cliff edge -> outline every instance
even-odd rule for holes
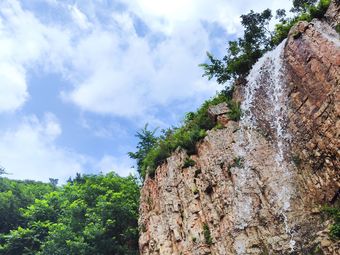
[[[340,187],[340,117],[340,38],[334,28],[339,22],[339,1],[333,1],[326,15],[327,20],[306,22],[301,22],[292,28],[288,37],[274,50],[265,54],[253,67],[241,92],[243,116],[240,122],[226,121],[227,117],[223,118],[223,128],[210,130],[205,138],[197,146],[198,153],[189,157],[196,163],[186,167],[184,163],[188,156],[186,151],[178,149],[167,161],[156,170],[155,178],[146,178],[141,193],[141,199],[139,224],[141,232],[139,243],[141,254],[303,254],[340,254],[340,243],[330,239],[328,232],[329,221],[324,219],[320,210],[322,205],[339,203]]]

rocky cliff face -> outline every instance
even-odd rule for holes
[[[141,229],[140,244],[140,254],[310,254],[316,247],[325,254],[340,254],[340,244],[329,240],[327,233],[327,223],[320,216],[320,205],[327,203],[336,203],[339,195],[340,181],[339,167],[340,149],[340,43],[339,36],[333,28],[339,18],[339,7],[334,1],[327,15],[328,22],[322,21],[302,22],[292,29],[288,38],[273,51],[266,54],[254,67],[248,77],[247,85],[241,89],[242,107],[244,115],[239,123],[227,121],[225,116],[219,116],[218,120],[223,120],[224,128],[209,131],[207,136],[198,146],[198,155],[189,156],[196,162],[194,166],[184,168],[184,161],[188,156],[184,150],[178,150],[161,166],[157,169],[155,178],[146,180],[142,189],[139,224]]]

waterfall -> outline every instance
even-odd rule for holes
[[[340,38],[339,34],[326,23],[315,19],[312,23],[314,27],[321,35],[323,37],[327,40],[335,45],[336,47],[340,48]]]
[[[295,243],[289,224],[287,213],[290,209],[290,200],[293,193],[292,183],[292,175],[288,168],[288,164],[285,160],[286,145],[290,138],[285,128],[287,108],[287,96],[285,87],[283,54],[286,40],[285,40],[273,50],[267,53],[254,65],[247,78],[247,84],[244,95],[244,100],[241,106],[243,114],[240,124],[240,128],[244,131],[240,133],[235,149],[239,157],[243,157],[256,148],[253,136],[253,131],[257,129],[259,121],[269,123],[272,135],[273,143],[275,150],[275,169],[273,169],[275,178],[270,188],[275,192],[275,197],[270,201],[274,208],[284,218],[285,232],[290,237],[289,244],[293,252]],[[243,170],[238,169],[235,185],[235,198],[234,210],[236,215],[235,224],[236,229],[244,229],[254,216],[252,205],[253,202],[251,196],[247,194],[247,189],[255,175],[250,163],[244,162]],[[244,254],[244,248],[245,244],[235,240],[234,247],[237,254]],[[259,105],[258,98],[259,93],[263,93],[260,100],[266,99],[261,103],[266,106],[264,112],[255,108]]]

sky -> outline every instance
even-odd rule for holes
[[[195,110],[203,101],[214,95],[221,87],[214,82],[202,77],[202,71],[198,64],[206,62],[206,50],[217,56],[224,56],[227,41],[233,40],[242,34],[239,16],[252,10],[259,11],[266,9],[290,8],[290,1],[278,0],[156,0],[0,0],[0,165],[10,174],[6,177],[14,179],[30,179],[44,181],[55,178],[62,182],[78,173],[94,173],[114,171],[123,177],[135,172],[134,161],[128,158],[127,152],[134,151],[137,143],[135,133],[148,122],[150,128],[166,128],[172,125],[178,125],[186,112]]]

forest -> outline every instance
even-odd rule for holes
[[[124,178],[114,173],[109,173],[105,175],[78,175],[73,179],[69,179],[66,185],[56,186],[53,180],[49,183],[30,181],[17,181],[6,178],[0,178],[0,254],[7,255],[21,254],[30,255],[37,254],[42,255],[89,254],[138,254],[138,227],[137,220],[138,216],[139,186],[137,179],[131,176]]]

